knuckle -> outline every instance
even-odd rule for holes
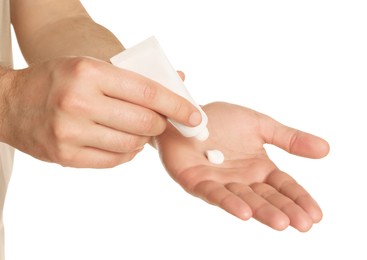
[[[64,150],[62,150],[62,152],[61,150],[57,156],[57,160],[59,163],[61,165],[65,167],[69,166],[73,164],[73,156],[69,155],[71,154],[69,153]]]
[[[147,84],[144,85],[143,90],[142,88],[143,93],[142,93],[144,101],[148,103],[153,102],[156,97],[158,92],[156,87],[155,86],[155,85],[147,83]]]
[[[82,57],[75,57],[77,58],[73,58],[73,59],[70,66],[69,67],[69,72],[73,78],[81,78],[90,77],[91,73],[96,73],[97,69],[97,63],[93,60],[88,58]]]
[[[86,87],[91,88],[89,83],[93,84],[93,74],[97,74],[93,72],[94,68],[96,66],[94,61],[86,58],[78,57],[67,61],[66,71],[60,72],[62,74],[56,74],[54,79],[56,86],[51,94],[50,94],[48,102],[57,109],[64,111],[76,111],[84,110],[91,106],[89,101],[87,103],[88,95],[85,94],[88,93]]]
[[[71,153],[67,152],[64,152],[67,150],[68,144],[73,144],[77,138],[81,133],[79,132],[82,132],[75,127],[74,128],[71,124],[67,124],[62,120],[56,120],[51,127],[52,134],[56,153],[61,155],[61,157],[65,158],[64,153],[68,155]]]
[[[70,149],[70,148],[66,147],[68,146],[63,144],[58,143],[55,147],[53,153],[53,161],[63,166],[68,166],[72,165],[73,160],[74,156]]]
[[[172,114],[175,115],[179,115],[183,113],[186,113],[187,111],[185,104],[185,102],[183,101],[179,101],[175,102],[172,108]]]

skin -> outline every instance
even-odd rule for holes
[[[182,137],[165,119],[169,117],[184,124],[195,126],[201,122],[200,114],[189,102],[156,83],[135,73],[114,67],[108,61],[114,55],[124,50],[123,46],[112,33],[92,20],[78,0],[11,0],[12,21],[22,53],[30,66],[24,70],[14,70],[0,67],[0,141],[8,144],[39,159],[72,167],[106,168],[115,166],[131,160],[148,142],[157,147],[167,171],[187,192],[221,208],[245,221],[252,217],[277,230],[282,230],[290,225],[301,231],[307,231],[322,218],[322,211],[304,188],[288,175],[277,168],[267,155],[263,145],[267,143],[275,145],[293,154],[311,158],[322,158],[330,151],[327,142],[318,137],[284,126],[267,116],[240,106],[224,103],[214,103],[203,106],[209,118],[210,139],[202,143]],[[205,149],[218,149],[224,152],[226,161],[221,165],[210,164],[204,156]]]
[[[191,103],[153,81],[135,73],[117,68],[108,62],[112,56],[124,50],[123,46],[112,33],[92,20],[79,1],[73,0],[11,0],[11,18],[21,50],[30,67],[22,70],[13,70],[0,67],[0,141],[8,144],[38,159],[73,167],[103,168],[115,166],[130,160],[143,149],[145,144],[151,142],[151,137],[161,134],[167,126],[166,116],[172,118],[184,124],[192,126],[199,124],[201,120],[199,112]]]
[[[319,206],[306,190],[290,176],[277,167],[275,163],[271,161],[264,148],[264,144],[276,145],[289,153],[309,158],[321,158],[327,155],[330,147],[326,141],[318,137],[286,126],[265,115],[241,106],[220,102],[214,102],[203,107],[209,118],[208,128],[210,133],[209,139],[204,142],[197,141],[193,138],[183,138],[174,127],[169,126],[164,133],[156,138],[156,145],[159,151],[163,164],[173,179],[189,193],[223,209],[244,221],[252,217],[264,224],[276,230],[282,230],[290,226],[302,232],[308,231],[314,223],[318,223],[322,218],[322,212]],[[211,164],[205,156],[205,151],[209,149],[218,149],[224,153],[225,161],[222,165]]]

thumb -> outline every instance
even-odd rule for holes
[[[266,143],[272,144],[292,154],[304,157],[316,159],[322,158],[326,156],[329,152],[330,148],[328,142],[320,137],[292,128],[286,126],[278,122],[273,119],[269,119],[265,124],[267,125],[261,129],[267,129],[263,133]]]

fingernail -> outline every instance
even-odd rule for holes
[[[194,112],[190,115],[189,122],[192,126],[196,126],[200,124],[201,122],[201,116],[200,112]]]

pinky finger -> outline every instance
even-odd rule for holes
[[[74,152],[72,156],[64,156],[58,159],[58,163],[62,165],[62,166],[80,168],[111,168],[124,163],[131,161],[142,149],[127,153],[119,153],[102,150],[96,148],[88,147],[82,147],[78,152]]]

